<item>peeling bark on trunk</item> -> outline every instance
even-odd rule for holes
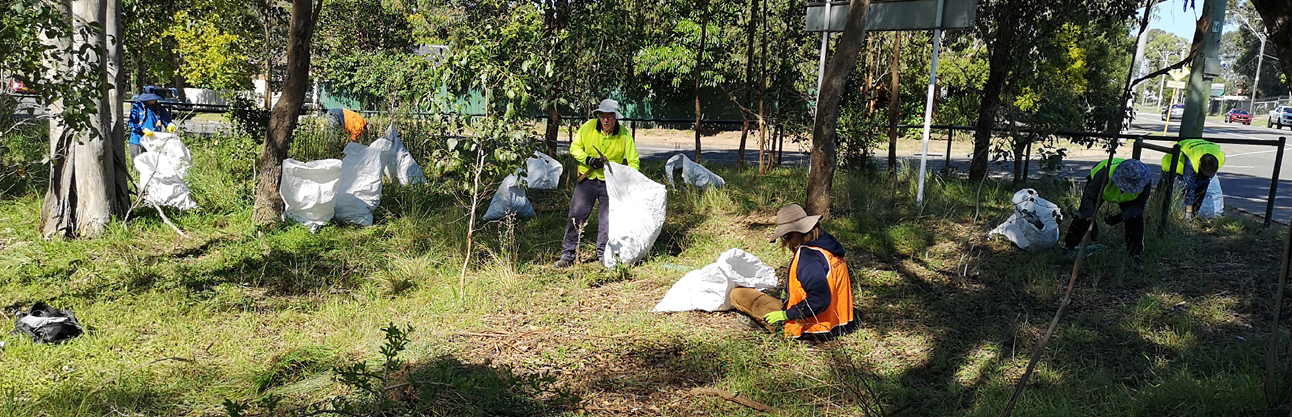
[[[870,0],[852,0],[845,27],[836,46],[835,52],[828,62],[823,78],[818,107],[818,115],[814,124],[810,171],[807,187],[807,198],[805,209],[810,215],[820,215],[828,217],[829,213],[833,176],[836,164],[836,142],[839,107],[848,76],[854,70],[865,36],[865,23]]]
[[[322,0],[313,6],[309,0],[293,0],[287,51],[287,70],[281,97],[273,107],[259,164],[255,210],[253,221],[260,224],[268,223],[278,219],[285,207],[279,193],[282,163],[286,158],[292,139],[292,135],[298,123],[298,116],[308,84],[308,72],[311,60],[310,46],[319,12],[322,7]]]
[[[120,57],[107,47],[108,16],[119,17],[119,8],[110,13],[108,0],[82,0],[71,3],[58,3],[68,15],[73,27],[72,50],[87,48],[91,51],[87,56],[51,56],[46,59],[53,73],[80,74],[101,78],[101,90],[89,93],[93,110],[88,108],[89,130],[78,132],[68,129],[60,116],[66,109],[61,100],[50,107],[51,117],[50,135],[52,156],[50,182],[42,209],[40,229],[44,237],[95,237],[102,233],[113,216],[122,213],[129,204],[123,186],[124,163],[124,158],[118,155],[125,149],[114,149],[112,135],[114,124],[109,86],[115,85],[119,76],[119,62],[108,64],[108,60]],[[119,21],[109,23],[114,31],[119,27]],[[45,40],[62,44],[67,40]],[[109,51],[105,54],[97,54],[94,50]]]

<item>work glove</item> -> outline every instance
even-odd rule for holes
[[[176,132],[178,128],[176,124],[172,123],[169,123],[166,128],[167,132],[172,133]]]
[[[593,169],[600,169],[604,167],[604,161],[598,158],[591,157],[587,157],[585,161],[587,165]]]
[[[150,129],[146,129],[146,128],[142,130],[143,134],[143,136],[152,138],[153,136],[154,138],[154,132]]]
[[[767,314],[763,317],[765,322],[770,325],[775,325],[780,324],[786,321],[787,317],[785,311],[777,310],[779,311],[774,311]]]
[[[1118,215],[1113,215],[1105,217],[1105,222],[1110,226],[1116,225],[1122,222],[1124,219],[1122,214],[1116,214]]]

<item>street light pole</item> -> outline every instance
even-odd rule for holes
[[[1254,104],[1259,84],[1259,78],[1263,59],[1266,40],[1265,36],[1259,36],[1260,42],[1261,40],[1260,52],[1258,56],[1258,62],[1252,86],[1251,97],[1248,111],[1255,117],[1255,109]]]

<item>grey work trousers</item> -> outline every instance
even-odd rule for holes
[[[562,244],[562,252],[561,259],[573,261],[579,241],[580,232],[588,218],[595,203],[600,200],[599,208],[596,250],[597,258],[601,258],[608,240],[608,227],[609,199],[605,181],[590,178],[576,184],[574,190],[568,215],[566,219],[566,229]]]

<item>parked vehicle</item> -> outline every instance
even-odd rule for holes
[[[5,80],[5,86],[8,91],[17,94],[36,94],[36,91],[26,86],[24,79],[19,76],[13,76]]]
[[[1267,127],[1273,127],[1280,129],[1284,126],[1292,126],[1292,106],[1278,106],[1269,112],[1267,120]]]
[[[1250,125],[1252,118],[1250,114],[1245,110],[1235,108],[1228,111],[1225,116],[1225,122],[1230,123],[1235,122]]]
[[[178,99],[179,95],[178,90],[173,88],[149,85],[142,88],[143,93],[148,93],[157,94],[163,98],[158,101],[164,104],[173,111],[186,111],[191,109],[192,105],[187,100],[183,101]],[[135,95],[132,99],[133,101],[139,96]]]
[[[1161,119],[1163,121],[1169,121],[1172,119],[1182,119],[1183,115],[1184,108],[1184,104],[1174,104],[1167,110],[1163,112]]]

